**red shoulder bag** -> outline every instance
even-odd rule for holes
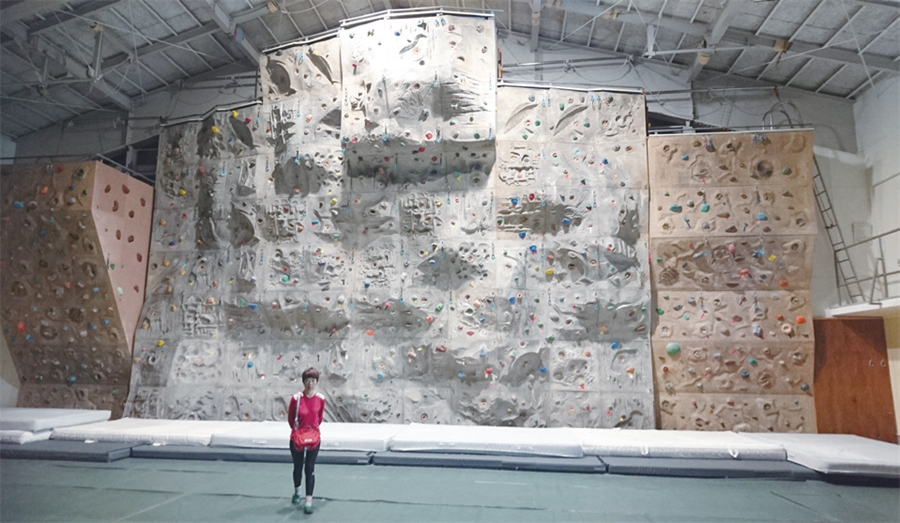
[[[298,427],[299,423],[299,404],[300,400],[298,397],[297,404],[295,411],[295,419],[290,438],[291,442],[296,449],[307,448],[314,448],[318,446],[320,442],[320,432],[317,427],[307,426],[302,428]]]

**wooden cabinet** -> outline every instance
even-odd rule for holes
[[[814,392],[818,433],[852,434],[897,444],[897,427],[894,413],[883,317],[843,317],[814,320],[815,336],[815,365]]]

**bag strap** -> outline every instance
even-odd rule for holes
[[[299,412],[300,402],[305,393],[301,392],[293,396],[297,402],[297,406],[295,410],[295,416],[294,429],[300,430],[299,423]],[[310,425],[306,425],[310,428],[317,428]]]

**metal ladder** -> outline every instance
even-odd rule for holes
[[[814,165],[813,180],[813,186],[817,207],[832,248],[834,255],[836,285],[838,292],[838,302],[843,305],[841,289],[845,287],[851,303],[856,303],[858,299],[865,300],[861,284],[848,253],[846,245],[840,228],[817,161],[813,154]],[[794,128],[794,124],[786,108],[793,108],[800,115],[799,109],[791,102],[778,101],[763,117],[763,125],[765,126],[768,117],[770,126],[774,126],[774,115],[777,111],[786,117],[790,128]]]
[[[814,156],[813,189],[819,213],[821,217],[834,254],[834,260],[839,303],[843,303],[841,289],[845,287],[851,303],[866,300],[859,280],[850,258],[829,196],[817,161]]]

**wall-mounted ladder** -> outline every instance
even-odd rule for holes
[[[844,296],[841,290],[845,290],[850,303],[857,303],[865,300],[861,284],[855,271],[829,196],[817,161],[814,156],[813,186],[817,207],[833,251],[836,283],[838,291],[838,300],[842,305]]]

